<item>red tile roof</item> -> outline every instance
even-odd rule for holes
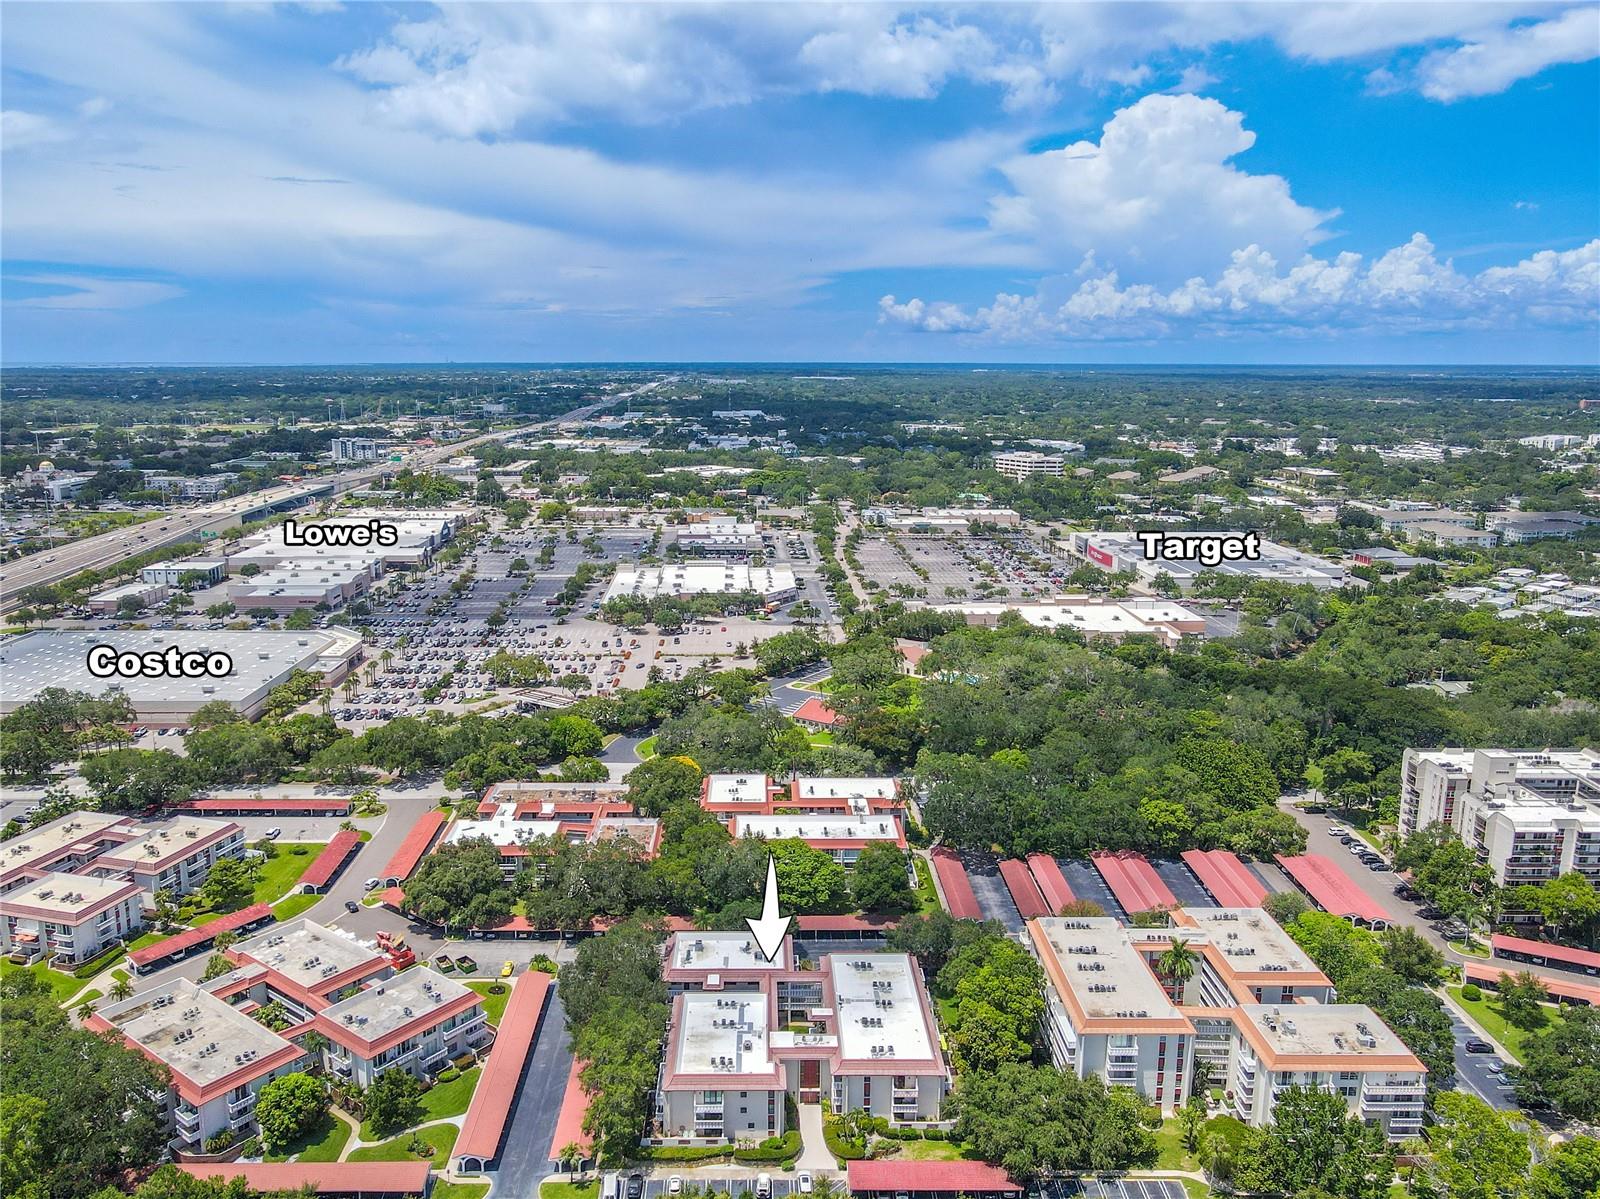
[[[433,840],[449,819],[449,814],[438,810],[431,810],[418,819],[379,876],[383,880],[394,879],[402,883],[413,872],[432,844]]]
[[[1034,853],[1027,856],[1028,866],[1051,914],[1059,914],[1063,907],[1073,902],[1076,898],[1054,858],[1042,853]]]
[[[578,1078],[585,1064],[582,1060],[574,1058],[569,1075],[547,1158],[551,1160],[559,1160],[561,1152],[568,1144],[578,1143],[586,1154],[592,1149],[592,1138],[583,1131],[583,1125],[590,1103],[590,1097],[583,1089]]]
[[[1540,980],[1552,997],[1573,1000],[1591,1005],[1600,1005],[1600,986],[1548,976],[1540,976]],[[1493,965],[1468,960],[1464,962],[1464,981],[1495,986],[1504,978],[1514,976],[1517,971]]]
[[[1129,915],[1158,908],[1174,908],[1178,906],[1176,898],[1161,880],[1147,860],[1138,853],[1101,851],[1091,855],[1092,862],[1119,903]]]
[[[1335,915],[1355,918],[1369,923],[1388,922],[1391,918],[1376,901],[1365,894],[1334,860],[1319,854],[1306,854],[1298,856],[1275,855],[1277,862],[1320,908]]]
[[[217,933],[226,930],[235,930],[272,916],[272,909],[267,903],[258,903],[225,915],[205,925],[189,929],[131,952],[128,959],[137,967],[142,967],[165,958],[210,943]]]
[[[802,915],[795,918],[796,929],[805,932],[885,932],[896,925],[898,919],[894,916],[865,914],[861,915]]]
[[[237,799],[209,798],[188,800],[174,806],[183,810],[202,812],[250,812],[268,815],[284,813],[319,813],[333,811],[348,813],[350,806],[349,800],[339,797],[330,797],[322,799],[271,799],[267,798]]]
[[[299,886],[323,887],[327,884],[361,844],[360,833],[355,830],[339,830],[299,879]]]
[[[1221,907],[1259,907],[1267,895],[1267,889],[1235,854],[1225,850],[1188,850],[1181,855],[1184,861]]]
[[[313,1164],[291,1163],[178,1163],[178,1169],[196,1178],[243,1178],[251,1192],[296,1191],[309,1184],[316,1193],[355,1194],[375,1196],[420,1196],[425,1194],[429,1183],[430,1163],[426,1161],[403,1162],[337,1162]]]
[[[1542,957],[1551,961],[1564,963],[1586,968],[1600,968],[1600,953],[1536,940],[1495,933],[1491,938],[1492,949],[1497,953],[1502,950],[1513,953]]]
[[[537,972],[527,972],[518,977],[497,1028],[493,1047],[474,1092],[452,1155],[456,1160],[468,1155],[486,1161],[493,1158],[498,1150],[520,1078],[542,1017],[552,980],[550,975]]]
[[[871,1191],[938,1192],[961,1193],[1005,1191],[1020,1194],[1023,1188],[1011,1180],[1003,1169],[981,1162],[886,1159],[849,1161],[847,1168],[848,1187],[852,1192]]]
[[[983,916],[966,870],[955,851],[941,847],[932,854],[933,865],[938,877],[949,914],[959,919],[982,920]]]
[[[1026,920],[1052,914],[1026,864],[1018,859],[1006,859],[999,862],[1000,874],[1021,916]]]
[[[808,721],[827,726],[835,724],[839,719],[839,714],[817,697],[807,698],[794,714],[793,719],[804,722]]]

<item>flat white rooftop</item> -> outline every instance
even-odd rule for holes
[[[771,962],[763,957],[749,932],[726,931],[722,932],[704,931],[674,935],[669,950],[669,969],[724,971],[786,970],[790,951],[788,942]]]
[[[66,923],[76,923],[87,912],[102,904],[112,901],[122,892],[135,885],[124,880],[53,871],[0,897],[0,911],[8,911],[14,908],[26,907],[54,914]]]
[[[1180,910],[1219,949],[1235,970],[1242,973],[1261,972],[1314,972],[1319,968],[1278,923],[1258,908],[1212,908],[1190,907]],[[1173,938],[1187,939],[1187,929],[1161,930]]]
[[[244,1068],[247,1063],[264,1059],[295,1046],[289,1041],[187,979],[178,979],[100,1009],[101,1016],[178,1074],[203,1089]]]
[[[696,562],[647,566],[619,565],[605,594],[604,601],[632,597],[648,599],[709,594],[735,594],[751,591],[763,597],[795,590],[797,586],[793,570],[784,566],[752,566],[743,562]]]
[[[272,926],[259,934],[232,946],[235,952],[245,955],[304,987],[317,990],[330,978],[368,964],[376,969],[386,964],[383,956],[363,946],[352,937],[302,918]]]
[[[838,1038],[843,1058],[924,1061],[934,1058],[933,1041],[917,985],[915,968],[908,955],[885,953],[838,953],[828,955],[828,966],[833,982]]]
[[[122,864],[143,867],[185,857],[200,850],[240,828],[232,822],[179,815],[154,828],[146,830],[137,838],[106,852],[102,857]]]
[[[798,797],[803,800],[838,799],[874,799],[884,801],[894,801],[898,795],[896,780],[891,777],[876,777],[855,776],[851,777],[821,777],[801,778],[796,781]]]
[[[736,815],[731,830],[738,836],[757,836],[769,839],[798,839],[808,841],[899,841],[901,836],[897,819],[891,815],[862,815]]]
[[[706,801],[715,804],[738,803],[760,804],[766,802],[768,795],[768,780],[764,774],[714,774],[707,777]]]
[[[105,840],[99,835],[111,830],[127,830],[131,828],[131,820],[123,815],[86,811],[75,811],[61,816],[0,845],[0,870],[8,873],[54,859],[80,844],[92,844]]]
[[[1054,955],[1075,1000],[1089,1019],[1117,1020],[1180,1019],[1181,1015],[1129,938],[1127,931],[1112,917],[1069,918],[1049,917],[1034,921]]]
[[[484,818],[458,820],[448,835],[447,842],[454,843],[473,838],[486,838],[496,845],[502,847],[526,843],[538,838],[559,835],[560,823],[557,819],[516,820],[517,802],[506,802],[498,805],[493,814]]]
[[[1411,1051],[1368,1006],[1357,1004],[1281,1004],[1277,1005],[1243,1005],[1239,1011],[1277,1054],[1337,1056],[1342,1061],[1368,1056],[1411,1055]],[[1359,1065],[1353,1063],[1345,1069],[1358,1069]]]
[[[26,633],[0,643],[0,711],[10,712],[47,688],[58,687],[100,695],[115,686],[126,694],[137,712],[145,707],[189,711],[208,701],[221,700],[239,704],[251,702],[297,669],[326,669],[329,661],[353,653],[360,643],[357,635],[348,631],[139,630],[45,630]],[[219,651],[231,656],[233,670],[226,677],[199,679],[96,678],[87,669],[88,650],[102,643],[127,652],[163,651],[173,645],[184,651]]]
[[[741,1077],[766,1077],[774,1074],[774,1063],[769,1054],[768,998],[764,992],[718,993],[692,990],[681,995],[681,1017],[676,1037],[673,1071],[682,1074],[727,1076],[731,1081]]]
[[[325,1018],[368,1041],[375,1041],[408,1025],[418,1019],[439,1011],[473,993],[468,987],[448,976],[424,969],[411,969],[373,983],[360,992],[325,1009],[323,1013]]]

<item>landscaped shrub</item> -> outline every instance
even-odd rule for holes
[[[231,1147],[234,1141],[234,1133],[230,1130],[225,1129],[202,1142],[204,1153],[211,1154],[220,1153]]]
[[[1482,999],[1482,991],[1478,985],[1471,983],[1467,983],[1462,988],[1462,996],[1464,1000],[1471,1002],[1476,1002]]]

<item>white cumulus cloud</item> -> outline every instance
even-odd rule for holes
[[[882,297],[878,320],[926,332],[971,334],[989,340],[1046,344],[1079,341],[1144,339],[1195,334],[1228,336],[1237,331],[1334,334],[1351,330],[1440,331],[1468,328],[1585,328],[1600,320],[1600,238],[1570,251],[1542,251],[1512,266],[1489,268],[1473,276],[1461,273],[1420,233],[1368,263],[1358,254],[1345,252],[1330,260],[1307,255],[1285,270],[1271,253],[1256,244],[1234,252],[1229,265],[1213,278],[1194,277],[1171,289],[1144,283],[1124,284],[1114,270],[1076,281],[1060,276],[1043,281],[1034,296],[1000,293],[991,304],[971,310],[946,302]]]
[[[1600,8],[1585,6],[1572,8],[1553,19],[1498,29],[1458,47],[1431,52],[1419,63],[1417,74],[1421,93],[1442,102],[1497,93],[1556,64],[1585,62],[1600,54]]]
[[[1156,94],[1118,111],[1104,126],[1100,142],[1078,141],[1061,149],[1013,158],[1000,166],[1013,192],[993,199],[990,224],[999,232],[1025,237],[1055,256],[1094,254],[1098,262],[1137,267],[1146,278],[1179,279],[1216,267],[1233,248],[1253,241],[1279,257],[1298,254],[1325,236],[1323,224],[1337,214],[1296,203],[1281,175],[1248,173],[1228,161],[1252,147],[1256,136],[1244,128],[1243,116],[1214,100],[1190,95]]]

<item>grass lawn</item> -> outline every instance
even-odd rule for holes
[[[491,981],[473,981],[466,984],[483,997],[483,1005],[488,1021],[497,1026],[510,998],[510,986],[506,983]],[[499,988],[500,994],[493,993],[495,988]]]
[[[405,1133],[382,1143],[352,1151],[346,1159],[352,1161],[416,1161],[419,1157],[408,1149],[414,1137],[419,1137],[434,1149],[431,1157],[433,1168],[441,1168],[445,1165],[459,1133],[459,1128],[452,1124],[434,1124]]]
[[[0,959],[0,977],[23,971],[33,974],[47,985],[58,1004],[64,1004],[85,985],[85,981],[52,969],[40,962],[28,967],[16,965],[5,959]]]
[[[250,903],[275,903],[288,894],[326,845],[317,843],[294,843],[290,845],[278,846],[275,856],[258,867]],[[321,896],[304,896],[311,901],[289,911],[280,905],[276,910],[279,920],[287,919],[315,903]],[[205,911],[194,915],[190,922],[196,926],[201,926],[217,919],[224,913]]]
[[[116,968],[111,971],[113,981],[117,982],[130,981],[131,977],[128,971],[121,968]]]
[[[97,989],[92,989],[75,998],[74,1007],[80,1006],[85,1003],[94,1003],[103,996],[101,991]]]
[[[898,1156],[903,1159],[914,1160],[965,1160],[964,1146],[950,1141],[934,1141],[918,1140],[898,1143],[899,1151]]]
[[[1176,1118],[1168,1118],[1154,1133],[1160,1154],[1154,1168],[1169,1170],[1192,1170],[1197,1168],[1194,1160],[1183,1145],[1181,1128]]]
[[[264,1155],[264,1160],[270,1162],[283,1162],[293,1157],[300,1162],[336,1162],[353,1132],[350,1125],[343,1120],[329,1113],[324,1115],[321,1121],[309,1132],[282,1150]]]
[[[1494,992],[1483,991],[1483,997],[1475,1001],[1463,999],[1461,986],[1451,986],[1446,988],[1451,998],[1497,1041],[1520,1063],[1523,1044],[1533,1034],[1510,1025],[1493,998]],[[1552,1021],[1541,1032],[1557,1026],[1563,1017],[1554,1005],[1545,1005]]]
[[[919,856],[913,858],[917,881],[915,893],[918,901],[918,911],[922,914],[933,913],[941,910],[930,867],[927,861]]]
[[[646,760],[656,755],[655,747],[658,739],[654,734],[640,742],[635,749],[636,756],[642,760]]]
[[[456,1182],[443,1179],[436,1179],[430,1193],[433,1199],[482,1199],[488,1192],[490,1183]]]
[[[476,1066],[449,1082],[434,1086],[421,1097],[423,1111],[422,1122],[434,1121],[464,1114],[468,1108],[473,1090],[481,1073],[481,1068]],[[362,1140],[374,1140],[378,1135],[368,1120],[362,1123]],[[401,1134],[402,1140],[410,1134]]]
[[[1182,1182],[1189,1199],[1209,1199],[1213,1192],[1207,1184],[1199,1180],[1187,1178],[1177,1180]]]
[[[278,921],[286,921],[304,912],[322,900],[325,896],[318,894],[299,894],[290,896],[273,905],[273,911]]]
[[[819,731],[811,734],[809,740],[810,745],[814,747],[819,747],[830,746],[834,744],[834,735],[828,731]]]
[[[145,932],[129,943],[130,951],[141,949],[164,939],[172,934],[157,932]]]
[[[598,1193],[598,1181],[582,1183],[544,1181],[540,1188],[540,1199],[595,1199]]]

